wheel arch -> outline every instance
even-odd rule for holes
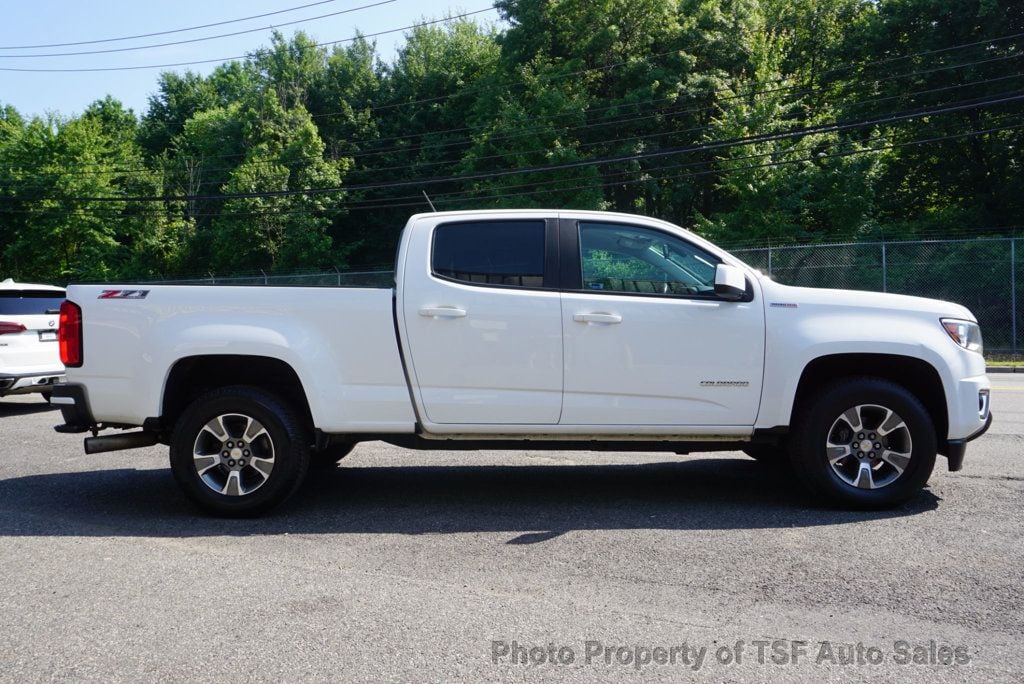
[[[160,423],[164,430],[170,430],[186,407],[196,398],[211,390],[232,385],[246,385],[260,388],[273,393],[292,405],[308,430],[312,433],[315,426],[309,401],[299,375],[291,365],[278,358],[255,355],[217,355],[188,356],[177,360],[170,369],[162,391]]]
[[[842,378],[858,376],[875,377],[893,382],[905,388],[917,397],[931,416],[936,432],[936,440],[941,454],[946,451],[949,420],[946,397],[940,373],[932,364],[922,359],[904,355],[877,353],[838,353],[815,358],[805,365],[800,375],[788,425],[793,426],[806,405],[825,386]]]

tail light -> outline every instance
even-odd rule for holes
[[[63,364],[68,367],[80,367],[83,362],[82,327],[81,309],[78,305],[66,299],[60,306],[58,336],[60,357]]]
[[[12,322],[0,322],[0,335],[5,334],[11,334],[24,332],[28,329],[23,324]]]

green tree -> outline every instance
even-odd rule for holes
[[[3,148],[3,185],[8,189],[4,204],[10,218],[11,234],[3,253],[7,269],[20,278],[45,280],[112,279],[145,253],[145,259],[159,262],[160,254],[148,254],[149,237],[161,223],[150,213],[117,198],[124,196],[157,191],[159,184],[145,169],[140,149],[119,131],[128,114],[115,101],[107,100],[91,106],[81,118],[69,120],[56,118],[34,119]]]
[[[900,74],[915,74],[911,77],[878,81],[872,93],[883,99],[874,104],[848,106],[850,116],[869,116],[888,111],[939,107],[948,103],[967,103],[1003,97],[1020,91],[1020,39],[991,40],[1024,32],[1024,4],[1002,0],[963,0],[955,3],[938,0],[888,0],[872,7],[855,32],[849,33],[843,46],[848,58],[892,60],[866,71],[860,79],[875,79]],[[1024,130],[1018,129],[964,137],[963,132],[988,130],[1019,122],[1024,105],[1018,101],[939,115],[892,127],[892,137],[899,143],[933,139],[933,143],[905,146],[892,160],[879,184],[880,219],[891,231],[904,234],[925,231],[999,232],[1019,223],[1024,211],[1024,184],[1020,172],[1020,150],[1024,142]],[[951,45],[971,45],[962,49],[948,50]],[[919,55],[906,60],[900,55]]]
[[[282,107],[275,90],[268,90],[260,97],[242,106],[233,118],[240,123],[245,156],[221,189],[225,195],[254,195],[227,199],[219,216],[213,222],[210,242],[211,267],[219,271],[228,271],[309,267],[324,267],[344,261],[345,249],[334,250],[327,229],[337,214],[343,192],[300,194],[301,190],[339,187],[349,160],[331,161],[323,159],[325,147],[309,114],[301,104],[287,110]]]
[[[479,98],[488,96],[497,73],[499,52],[493,31],[466,20],[455,20],[446,25],[420,26],[411,31],[393,63],[380,69],[380,88],[374,105],[379,142],[355,156],[352,183],[386,183],[399,178],[420,178],[443,179],[456,173],[469,143],[469,133],[478,122],[474,117],[474,107]],[[353,193],[353,201],[367,200],[382,204],[370,211],[359,211],[359,220],[350,222],[350,239],[363,242],[361,261],[384,263],[393,258],[395,242],[411,210],[428,210],[420,191],[435,195],[462,190],[462,183],[453,181],[364,193]],[[388,207],[389,203],[403,206]]]
[[[875,185],[889,155],[869,152],[873,147],[885,147],[876,130],[850,136],[836,133],[818,134],[732,146],[717,152],[712,174],[712,213],[697,212],[697,226],[712,238],[726,243],[806,241],[836,236],[851,237],[876,232]],[[831,123],[839,118],[842,110],[820,94],[824,87],[816,85],[812,64],[825,62],[818,54],[795,72],[792,68],[793,33],[784,20],[773,28],[765,15],[747,40],[748,68],[719,94],[718,112],[705,136],[706,142],[742,139]],[[839,36],[835,28],[843,14],[827,15],[818,7],[813,18],[825,36]],[[813,48],[801,47],[803,57]]]

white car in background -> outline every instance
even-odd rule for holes
[[[40,393],[49,400],[53,385],[65,382],[65,370],[60,360],[57,335],[60,304],[65,300],[65,289],[56,286],[17,283],[9,278],[0,282],[0,397],[11,394]]]

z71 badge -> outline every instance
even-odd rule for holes
[[[145,299],[149,293],[149,290],[103,290],[97,299]]]

